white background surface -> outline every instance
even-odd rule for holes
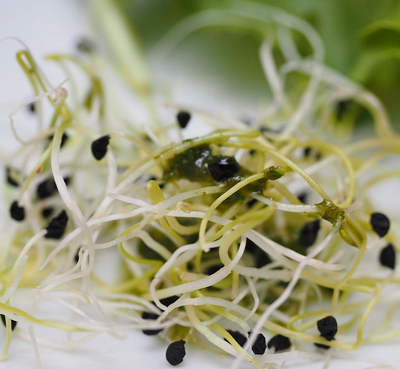
[[[54,85],[65,79],[62,73],[52,64],[41,61],[44,55],[51,52],[72,52],[79,38],[83,35],[89,36],[95,34],[90,24],[82,2],[74,0],[0,0],[0,39],[9,36],[20,37],[28,46]],[[107,336],[102,336],[86,345],[82,349],[68,352],[41,350],[43,369],[55,368],[115,369],[142,368],[171,368],[164,359],[166,344],[156,337],[149,337],[137,332],[130,332],[123,342]],[[7,155],[4,148],[11,135],[7,118],[8,113],[23,100],[32,96],[28,82],[15,61],[15,53],[20,47],[13,41],[0,42],[0,154]],[[184,363],[179,367],[190,369],[216,369],[228,367],[232,360],[195,349],[189,346]],[[0,368],[35,368],[35,356],[29,344],[16,338],[12,343],[9,357],[6,362],[0,364]],[[400,361],[398,354],[400,347],[400,340],[390,344],[367,346],[357,352],[358,355],[385,362],[396,368],[400,368]],[[332,369],[347,368],[351,369],[366,368],[371,366],[365,363],[348,362],[336,360],[328,367]],[[323,367],[322,363],[310,363],[297,368],[318,369]],[[5,332],[0,323],[0,348],[4,341]],[[21,113],[20,119],[29,121],[29,114]],[[243,369],[251,366],[244,363]],[[285,368],[293,367],[289,363]]]

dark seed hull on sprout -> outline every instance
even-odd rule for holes
[[[227,330],[227,331],[235,340],[242,348],[246,343],[247,339],[243,334],[238,331]],[[226,338],[225,341],[227,341]]]
[[[37,197],[40,199],[44,199],[49,197],[53,195],[53,194],[56,190],[56,187],[54,182],[53,179],[49,179],[42,182],[38,185],[36,193],[37,193]]]
[[[103,159],[107,152],[108,144],[109,146],[110,137],[109,135],[105,135],[92,142],[91,147],[91,149],[92,153],[96,160],[100,160]]]
[[[43,218],[48,218],[53,214],[54,210],[54,208],[50,207],[45,207],[47,208],[43,208],[41,213]]]
[[[301,193],[297,196],[299,200],[300,201],[305,204],[307,203],[308,194],[305,192],[303,192]]]
[[[164,330],[162,329],[144,329],[143,331],[142,329],[142,333],[146,335],[151,336],[156,335],[162,331]]]
[[[13,219],[17,221],[23,221],[25,218],[25,211],[24,207],[18,205],[18,201],[14,201],[11,206],[10,209],[10,214],[12,218]]]
[[[305,147],[304,150],[304,157],[306,157],[307,158],[312,156],[316,158],[314,159],[320,160],[321,156],[321,153],[316,151],[316,150],[311,147]]]
[[[390,222],[386,215],[379,213],[375,213],[371,214],[370,223],[373,229],[379,236],[379,237],[383,237],[387,234],[390,227]]]
[[[276,353],[277,352],[284,351],[290,348],[291,344],[289,338],[286,337],[282,335],[276,335],[269,340],[268,345],[267,345],[269,349],[274,348]]]
[[[62,212],[51,220],[47,228],[46,227],[47,232],[45,236],[45,238],[54,239],[60,239],[63,235],[67,225],[68,221],[68,216],[65,211],[62,211]]]
[[[320,229],[320,219],[316,219],[316,220],[310,222],[304,225],[302,229],[300,231],[298,241],[302,246],[308,247],[312,246],[315,242],[317,238],[319,229]]]
[[[36,112],[36,108],[35,103],[30,103],[27,107],[29,111],[29,112],[34,113]]]
[[[11,329],[14,330],[17,324],[17,321],[11,319]],[[1,319],[4,325],[5,327],[6,325],[6,316],[2,314],[0,314]]]
[[[143,312],[142,315],[142,319],[147,320],[156,320],[158,317],[158,315],[153,313],[145,312]],[[143,332],[143,333],[150,336],[152,335],[156,335],[162,331],[164,329],[146,329],[141,331]]]
[[[317,321],[317,327],[322,337],[323,337],[329,341],[333,340],[335,335],[336,335],[338,328],[337,322],[335,318],[332,316],[327,316],[327,317]]]
[[[142,315],[142,319],[147,320],[155,320],[157,319],[159,315],[158,315],[154,313],[147,312],[143,312]]]
[[[179,296],[171,296],[160,300],[160,302],[164,305],[168,307],[169,306],[175,302],[179,299]]]
[[[321,349],[327,350],[330,349],[330,346],[318,343],[314,343],[315,346]]]
[[[351,100],[341,100],[337,102],[336,109],[336,118],[337,120],[341,120],[351,104]]]
[[[62,136],[61,141],[60,148],[62,148],[68,140],[69,138],[69,136],[65,133],[63,133]],[[54,134],[49,137],[49,141],[52,141],[54,137]]]
[[[387,267],[391,269],[395,269],[396,257],[396,253],[394,248],[392,244],[389,244],[381,250],[379,257],[379,261],[381,265]]]
[[[19,182],[17,182],[14,178],[13,174],[17,175],[15,176],[20,176],[20,174],[18,170],[14,168],[8,167],[6,169],[6,173],[7,183],[11,186],[15,187],[19,187]]]
[[[234,157],[221,157],[216,161],[208,164],[208,169],[212,176],[215,181],[220,182],[228,180],[234,177],[238,174],[239,170],[239,165],[236,161]]]
[[[84,37],[78,41],[76,45],[77,50],[78,50],[85,53],[89,53],[93,52],[96,48],[94,42]]]
[[[50,197],[55,193],[57,192],[56,182],[52,179],[54,178],[50,178],[46,180],[45,180],[38,185],[36,192],[38,199],[44,199]],[[67,176],[63,178],[66,185],[68,186],[71,177]]]
[[[183,340],[179,340],[181,341],[172,342],[168,347],[166,351],[166,359],[168,363],[174,366],[175,366],[183,362],[183,360],[186,354],[185,347],[185,341]]]
[[[255,267],[257,268],[261,268],[266,265],[272,262],[271,261],[271,260],[268,254],[267,254],[252,241],[250,239],[246,239],[246,246],[245,250],[253,255],[255,263]]]
[[[186,128],[190,120],[191,116],[189,112],[183,111],[179,111],[177,115],[177,120],[179,125],[182,129]]]
[[[258,334],[252,346],[252,350],[254,354],[258,355],[262,355],[265,353],[267,345],[266,344],[266,340],[264,335],[260,333],[261,334]]]

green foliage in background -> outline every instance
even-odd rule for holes
[[[329,66],[352,78],[377,95],[385,104],[394,122],[400,117],[400,96],[397,92],[397,86],[400,79],[400,1],[394,0],[258,0],[258,2],[277,7],[301,18],[313,25],[323,40],[326,50],[325,62]],[[258,49],[261,40],[256,38],[251,32],[240,29],[210,27],[191,36],[178,48],[177,53],[196,53],[192,59],[193,69],[200,73],[215,73],[216,77],[228,83],[233,79],[240,83],[245,83],[244,90],[249,89],[259,92],[265,90],[264,80],[261,68],[258,63]],[[200,0],[114,0],[122,9],[133,26],[145,50],[149,50],[176,24],[190,15],[203,10],[214,8],[222,8],[229,5],[230,1]]]

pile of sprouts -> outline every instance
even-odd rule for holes
[[[233,2],[229,8],[198,13],[180,23],[162,40],[154,54],[163,59],[187,35],[203,27],[230,26],[252,28],[261,38],[260,59],[272,97],[250,123],[209,113],[196,108],[173,103],[167,107],[174,119],[161,116],[153,95],[157,89],[157,80],[146,86],[90,46],[73,55],[51,55],[46,58],[64,69],[68,80],[54,87],[23,43],[16,59],[32,86],[33,96],[10,113],[10,127],[21,146],[4,162],[6,195],[9,221],[1,240],[1,287],[0,308],[7,337],[1,358],[6,359],[13,336],[32,343],[39,368],[41,346],[71,350],[105,333],[118,337],[126,331],[137,330],[166,342],[166,358],[171,365],[179,365],[192,346],[232,356],[232,369],[246,361],[258,368],[280,368],[288,361],[303,359],[318,361],[326,369],[333,358],[364,360],[380,367],[390,367],[349,353],[365,343],[381,342],[400,335],[393,316],[400,302],[395,273],[399,238],[399,219],[389,218],[383,209],[374,209],[369,190],[400,175],[390,158],[400,154],[400,141],[389,122],[383,106],[375,96],[323,64],[324,52],[320,38],[308,24],[274,8],[254,4]],[[145,122],[133,116],[126,121],[122,95],[128,93],[147,111]],[[19,111],[30,108],[37,121],[37,132],[27,139],[22,138],[23,122],[18,119]],[[352,129],[361,117],[371,117],[375,129],[367,138],[357,139]],[[41,316],[40,307],[49,301],[71,313],[48,318]],[[66,333],[64,342],[55,341],[34,332],[38,326]],[[83,94],[74,82],[73,68],[84,74],[88,87]],[[116,271],[95,267],[103,253],[117,262],[108,264]],[[192,124],[201,124],[206,134],[187,139]],[[382,319],[368,320],[375,306],[386,311]],[[299,40],[310,49],[304,56],[296,46]],[[116,76],[122,76],[126,85],[115,83]],[[45,118],[44,110],[52,110],[50,119]]]

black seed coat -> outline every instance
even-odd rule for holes
[[[315,242],[317,238],[319,229],[320,229],[320,219],[316,219],[316,220],[310,222],[304,225],[302,229],[300,230],[298,242],[303,246],[308,247],[312,246]]]
[[[312,149],[311,147],[305,147],[304,150],[304,156],[306,157],[310,156]]]
[[[390,222],[386,215],[385,215],[381,213],[371,213],[370,223],[373,229],[379,236],[379,237],[383,237],[387,234],[390,227]]]
[[[160,301],[163,305],[167,306],[167,307],[175,302],[179,299],[179,296],[172,296],[165,298],[160,300]]]
[[[252,350],[254,354],[258,355],[262,355],[265,353],[267,345],[266,344],[266,340],[264,335],[260,333],[260,334],[257,335],[257,337],[252,346]]]
[[[336,335],[338,328],[337,322],[335,318],[332,316],[327,316],[317,322],[317,327],[322,337],[323,337],[329,341],[333,340],[335,335]]]
[[[273,346],[275,348],[275,352],[278,352],[286,350],[290,348],[291,344],[289,338],[286,337],[278,334],[270,339],[267,346],[270,350]]]
[[[146,312],[144,311],[142,314],[142,319],[147,320],[155,320],[157,319],[159,315],[155,314],[156,313]]]
[[[249,200],[247,203],[247,207],[250,208],[254,206],[257,202],[259,200],[257,200],[253,198],[254,199]]]
[[[212,176],[215,181],[219,182],[228,180],[237,175],[239,171],[239,165],[236,161],[234,157],[221,157],[218,161],[208,164],[208,169]]]
[[[183,340],[179,340],[181,341],[172,342],[168,347],[166,351],[166,358],[169,364],[175,366],[183,362],[183,358],[184,358],[186,354],[185,347],[185,341]]]
[[[17,324],[17,321],[11,319],[11,329],[14,330]],[[6,325],[6,319],[5,315],[1,314],[0,315],[1,319],[4,325],[5,327]]]
[[[35,103],[33,103],[35,102],[31,103],[27,106],[28,110],[32,113],[35,113],[36,109]]]
[[[236,340],[238,344],[242,347],[244,346],[247,340],[246,336],[245,336],[241,333],[237,331],[227,330],[228,333]],[[226,342],[226,339],[225,340]]]
[[[9,167],[6,168],[6,173],[7,183],[10,185],[14,187],[18,187],[19,185],[19,184],[12,176],[12,174],[13,172],[18,175],[20,174],[19,171],[13,168]]]
[[[69,136],[65,133],[64,132],[61,139],[60,148],[62,148],[69,138]],[[50,142],[52,139],[53,141],[54,135],[54,134],[49,137]]]
[[[189,112],[183,111],[179,111],[177,115],[177,120],[179,124],[180,127],[184,129],[188,124],[190,120],[191,116]]]
[[[308,195],[306,192],[303,192],[297,196],[299,200],[303,203],[306,203]]]
[[[12,218],[13,219],[17,221],[23,221],[25,218],[25,211],[24,207],[20,206],[19,206],[17,201],[14,201],[11,206],[10,209],[10,214]]]
[[[41,213],[43,218],[47,218],[49,217],[53,214],[54,210],[54,208],[50,207],[45,207],[47,208],[43,208]]]
[[[154,313],[147,312],[143,312],[142,315],[142,319],[147,320],[156,320],[158,317],[158,315]],[[164,329],[147,329],[141,331],[146,335],[155,335],[162,331]]]
[[[395,250],[391,243],[387,245],[387,246],[382,249],[380,253],[379,260],[382,266],[385,266],[391,269],[395,268],[396,259],[396,255]]]
[[[47,232],[45,236],[45,238],[58,239],[60,239],[63,235],[67,225],[68,221],[68,216],[64,210],[51,220],[47,228],[46,227]]]
[[[94,51],[96,48],[95,44],[90,40],[86,38],[82,38],[77,44],[76,47],[79,51],[86,53],[90,53]]]
[[[49,197],[53,195],[57,190],[57,188],[55,182],[52,178],[49,178],[38,185],[36,192],[39,199],[44,199]],[[69,183],[71,178],[67,176],[63,178],[66,185],[68,186]]]
[[[342,101],[338,101],[336,107],[336,118],[337,120],[341,120],[346,111],[351,103],[351,101],[349,100],[340,100]]]
[[[164,329],[145,329],[141,331],[143,332],[142,333],[149,336],[156,335],[162,331]]]
[[[110,135],[105,135],[92,142],[91,147],[91,149],[92,153],[96,160],[101,160],[105,156],[107,152],[107,148],[109,144],[110,139]]]
[[[318,343],[314,343],[315,346],[322,349],[326,350],[330,349],[330,346]]]
[[[44,199],[49,197],[53,195],[53,194],[56,190],[56,186],[54,180],[52,179],[47,179],[39,184],[36,191],[38,199]]]
[[[271,261],[271,260],[268,254],[267,254],[252,241],[250,239],[246,239],[246,248],[245,250],[253,255],[255,260],[255,266],[256,268],[260,268],[272,262]]]
[[[304,157],[308,157],[312,154],[314,153],[316,159],[319,160],[321,157],[321,153],[317,151],[311,147],[305,147],[304,150]]]

